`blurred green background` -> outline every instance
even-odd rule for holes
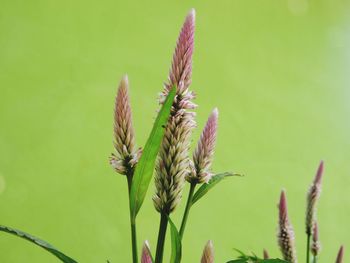
[[[177,36],[185,16],[192,6],[197,10],[197,25],[192,89],[197,93],[198,128],[192,138],[195,143],[211,109],[216,106],[220,109],[220,127],[214,166],[215,171],[231,170],[244,173],[246,177],[225,180],[192,210],[184,240],[183,262],[199,262],[202,248],[209,238],[214,241],[217,263],[236,257],[233,248],[260,253],[264,247],[274,256],[280,256],[276,242],[277,212],[276,206],[281,188],[286,188],[292,222],[296,231],[299,261],[304,262],[305,250],[304,221],[305,195],[320,160],[325,160],[324,186],[319,207],[320,236],[323,248],[321,262],[334,262],[339,245],[343,244],[350,249],[349,223],[350,213],[349,185],[350,181],[350,88],[350,1],[341,0],[303,0],[137,1],[0,0],[0,223],[21,229],[45,239],[80,262],[131,262],[126,179],[112,171],[107,158],[112,151],[113,107],[117,84],[124,73],[129,73],[135,127],[138,145],[144,144],[152,125],[157,107],[157,97],[167,76]],[[0,232],[0,262],[58,262],[54,257],[24,241]],[[139,215],[139,247],[145,238],[155,247],[159,218],[150,200],[155,188],[152,183],[145,203]],[[183,202],[174,215],[175,222],[179,223],[184,206]],[[345,261],[349,261],[350,256],[347,252]]]

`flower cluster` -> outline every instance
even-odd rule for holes
[[[155,207],[157,211],[169,214],[174,210],[181,200],[184,181],[189,172],[189,161],[188,154],[190,146],[190,138],[193,128],[196,126],[194,118],[195,114],[189,110],[194,109],[195,105],[191,100],[195,97],[193,92],[188,89],[191,83],[192,67],[192,59],[194,44],[195,13],[192,9],[186,18],[178,39],[169,76],[169,80],[161,96],[162,103],[172,87],[176,87],[176,95],[172,107],[170,116],[167,124],[156,167],[156,174],[155,179],[156,189],[156,193],[153,198]]]

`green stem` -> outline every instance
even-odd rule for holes
[[[130,212],[130,220],[131,232],[132,250],[132,255],[133,263],[138,263],[138,262],[137,242],[136,225],[135,219],[132,214],[131,208],[129,206]],[[129,202],[130,200],[130,193],[132,180],[132,176],[127,175],[128,186],[129,196]]]
[[[184,213],[180,229],[180,238],[182,239],[186,225],[190,209],[192,205],[192,200],[194,192],[196,185],[196,183],[191,183],[188,197]]]
[[[313,259],[313,263],[317,263],[317,256],[314,256]]]
[[[158,239],[156,253],[155,259],[155,263],[162,263],[163,259],[164,246],[167,228],[168,222],[168,216],[166,213],[162,212],[161,211],[160,227],[159,225]]]
[[[310,259],[310,240],[311,234],[307,234],[307,245],[306,258],[306,262],[309,263]]]

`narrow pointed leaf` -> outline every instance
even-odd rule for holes
[[[265,259],[258,262],[265,263],[287,263],[289,262],[284,260],[278,259]]]
[[[55,248],[50,244],[45,241],[42,240],[29,234],[19,230],[4,226],[0,226],[0,231],[2,231],[16,236],[24,239],[31,242],[36,245],[46,250],[55,256],[63,262],[66,263],[77,263],[77,261],[67,256]]]
[[[169,93],[161,109],[158,114],[149,137],[144,148],[140,159],[136,167],[133,177],[130,195],[130,207],[133,219],[135,219],[138,212],[141,207],[143,202],[150,182],[154,171],[155,163],[162,141],[164,133],[164,128],[167,123],[176,92],[175,86]]]
[[[226,173],[220,173],[213,176],[212,177],[209,181],[210,182],[202,184],[200,188],[197,190],[192,199],[192,204],[193,204],[199,200],[201,198],[210,190],[223,179],[230,176],[241,176],[241,175],[229,172],[224,172]]]
[[[231,260],[225,263],[254,263],[252,262],[259,263],[288,263],[288,261],[286,261],[279,259],[259,259],[253,260],[249,258],[245,259],[241,259]]]
[[[240,257],[239,255],[239,258],[246,258],[250,256],[247,255],[242,251],[236,248],[234,248],[232,249],[239,253]]]
[[[178,231],[176,227],[170,218],[169,217],[169,221],[171,236],[171,256],[170,263],[180,263],[182,254],[181,239],[181,238]]]

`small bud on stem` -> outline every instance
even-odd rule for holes
[[[206,245],[203,251],[202,257],[201,259],[201,263],[214,263],[214,250],[212,241],[209,240]]]
[[[344,248],[345,247],[341,246],[338,252],[336,260],[336,263],[343,263],[343,260]]]

